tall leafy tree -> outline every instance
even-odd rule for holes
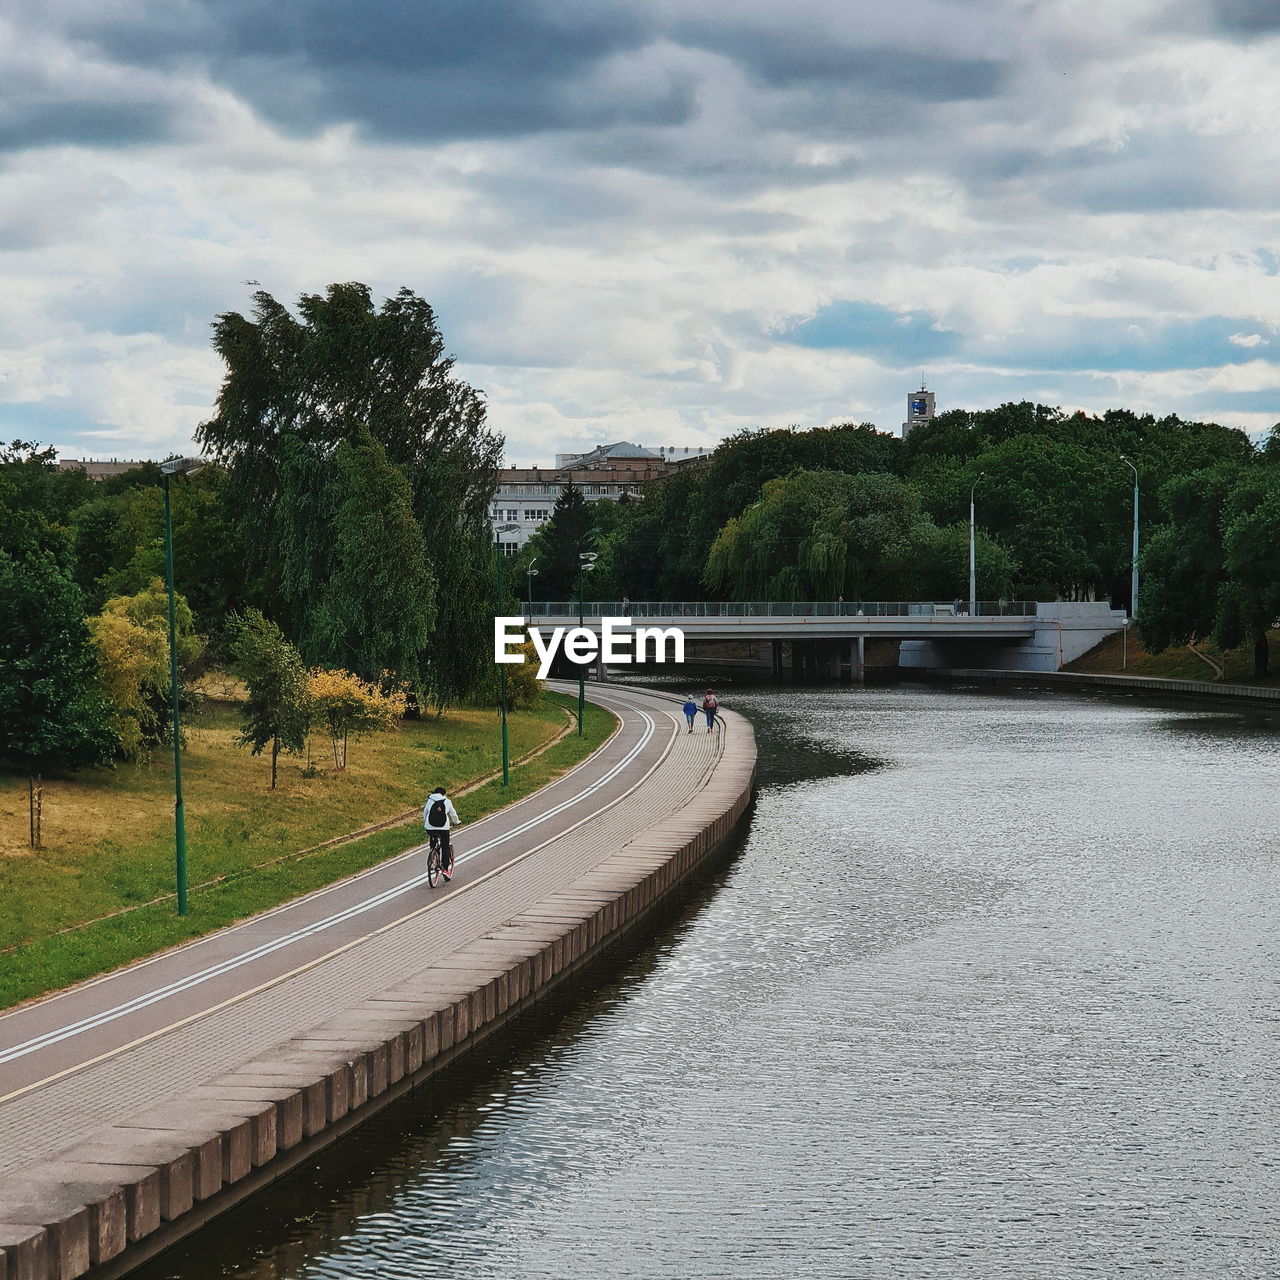
[[[1177,478],[1166,485],[1160,499],[1168,512],[1168,522],[1154,532],[1145,544],[1140,563],[1142,574],[1137,625],[1144,646],[1153,653],[1175,645],[1193,645],[1212,636],[1219,613],[1221,591],[1226,578],[1223,532],[1226,507],[1243,473],[1242,468],[1226,463]]]
[[[436,589],[421,528],[413,517],[409,485],[401,471],[388,463],[383,447],[364,429],[352,441],[339,444],[336,460],[337,490],[340,495],[333,536],[335,566],[310,617],[304,654],[311,661],[347,668],[366,680],[377,680],[387,673],[398,683],[420,683],[419,659],[427,646],[435,614]]]
[[[834,472],[800,471],[765,484],[761,499],[740,517],[729,521],[711,548],[707,563],[707,581],[739,600],[859,599],[912,598],[920,586],[924,552],[936,541],[939,532],[922,512],[916,494],[903,482],[888,474],[846,475]]]
[[[118,741],[111,727],[111,710],[98,688],[95,656],[84,620],[80,591],[49,552],[33,552],[16,558],[0,550],[0,757],[28,774],[31,803],[30,844],[40,845],[38,794],[41,777],[50,771],[70,772],[111,760]]]
[[[488,509],[496,484],[503,440],[487,427],[481,394],[456,377],[430,305],[406,288],[376,307],[367,286],[352,282],[300,297],[296,316],[266,292],[255,293],[252,318],[233,312],[217,318],[213,345],[228,367],[214,415],[197,433],[206,449],[226,465],[257,600],[301,639],[318,584],[333,570],[331,525],[341,501],[336,451],[366,429],[408,481],[413,513],[422,531],[431,572],[440,589],[431,638],[421,661],[426,696],[443,706],[480,680],[492,610],[486,586],[490,540]]]
[[[235,672],[244,679],[248,692],[239,742],[249,747],[254,756],[271,747],[271,789],[277,786],[278,758],[281,750],[297,753],[303,750],[310,721],[311,711],[307,674],[300,655],[276,624],[267,619],[260,611],[250,608],[234,620],[231,651]]]
[[[1269,669],[1269,630],[1280,615],[1280,564],[1275,553],[1280,544],[1280,478],[1272,466],[1250,468],[1230,495],[1224,512],[1223,549],[1225,580],[1220,595],[1215,631],[1217,642],[1226,649],[1248,642],[1253,648],[1255,677],[1267,676]]]

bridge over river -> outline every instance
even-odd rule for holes
[[[1124,626],[1125,614],[1104,602],[978,602],[971,612],[967,602],[907,601],[742,602],[736,601],[534,601],[525,606],[525,615],[538,631],[582,625],[599,634],[602,618],[630,618],[636,626],[680,628],[688,642],[754,641],[768,644],[774,673],[781,675],[785,643],[789,648],[794,672],[836,678],[845,673],[859,681],[866,666],[866,642],[873,639],[899,642],[899,665],[908,668],[970,668],[1052,671],[1075,659]]]

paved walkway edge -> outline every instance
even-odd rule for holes
[[[701,790],[682,808],[650,827],[563,890],[548,896],[426,970],[140,1118],[96,1131],[40,1169],[19,1195],[0,1198],[0,1280],[115,1280],[198,1229],[424,1082],[591,961],[649,915],[693,869],[728,842],[753,800],[756,754],[751,726],[737,714],[723,712],[726,722],[720,759]]]
[[[1069,672],[1042,672],[990,669],[925,670],[912,673],[911,679],[922,678],[925,682],[1011,684],[1027,687],[1070,687],[1089,690],[1148,692],[1185,697],[1280,704],[1280,688],[1165,678]]]

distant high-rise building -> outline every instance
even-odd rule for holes
[[[907,418],[902,424],[902,434],[904,438],[913,427],[931,420],[935,413],[935,397],[933,392],[926,390],[923,378],[921,388],[907,395]]]

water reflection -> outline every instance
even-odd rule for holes
[[[511,1037],[368,1127],[321,1163],[148,1270],[145,1276],[338,1277],[770,1276],[1059,1277],[1155,1269],[1187,1278],[1275,1274],[1279,1112],[1273,982],[1280,955],[1275,730],[1251,722],[1132,701],[904,689],[735,691],[725,700],[752,716],[762,748],[762,790],[745,848],[658,939],[577,1004],[546,1009]]]

